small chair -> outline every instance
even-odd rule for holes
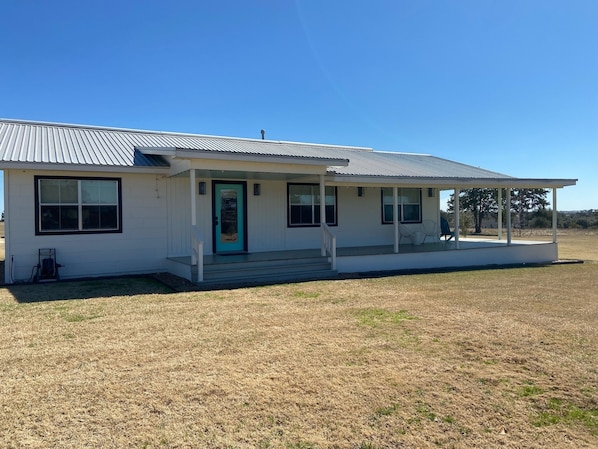
[[[435,241],[436,241],[438,236],[436,231],[437,227],[436,221],[427,219],[429,220],[423,220],[422,226],[424,234],[424,238],[423,242],[425,243],[427,237],[431,237]]]
[[[445,238],[445,241],[450,241],[455,235],[454,231],[451,231],[450,228],[448,221],[443,217],[441,217],[441,232],[440,236]]]
[[[400,223],[399,222],[398,228],[399,226],[399,244],[403,237],[408,238],[411,240],[415,232],[415,230],[411,229]]]

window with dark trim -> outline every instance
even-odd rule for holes
[[[320,223],[320,186],[317,184],[287,184],[288,196],[288,227],[313,226],[318,226]],[[325,186],[325,203],[326,223],[329,225],[337,225],[337,191],[335,186]]]
[[[421,223],[421,188],[398,188],[398,198],[399,220],[402,223]],[[385,224],[393,223],[394,208],[393,205],[393,188],[382,188],[382,223]]]
[[[120,178],[87,178],[65,177],[47,177],[35,176],[36,234],[106,233],[113,232],[122,232],[121,183]]]

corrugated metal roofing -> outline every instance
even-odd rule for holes
[[[429,155],[385,152],[375,152],[365,154],[355,152],[351,153],[349,165],[345,167],[337,167],[333,168],[334,173],[341,175],[394,177],[409,178],[415,177],[420,178],[483,178],[494,179],[511,177],[506,175],[444,159]]]
[[[160,168],[169,166],[167,159],[157,154],[144,154],[144,149],[164,148],[208,152],[262,156],[278,156],[318,160],[323,163],[330,159],[328,172],[337,176],[450,179],[463,178],[483,180],[500,179],[517,179],[506,175],[428,155],[374,151],[368,148],[298,143],[187,134],[74,125],[6,120],[0,121],[0,166],[8,167],[15,163],[60,164],[96,166],[100,168],[125,167],[141,167]],[[348,166],[332,166],[341,159],[349,160]]]
[[[75,164],[122,167],[147,166],[168,166],[167,162],[162,158],[143,154],[142,148],[171,148],[269,156],[280,156],[302,158],[338,158],[337,153],[333,156],[324,156],[327,150],[343,148],[357,149],[353,147],[338,147],[312,144],[268,141],[199,135],[78,126],[70,125],[0,120],[0,162],[17,162]]]

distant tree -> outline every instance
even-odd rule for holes
[[[485,217],[490,216],[494,216],[498,210],[498,189],[474,188],[461,191],[459,199],[461,211],[468,212],[472,214],[475,233],[481,233],[482,222]],[[544,189],[511,189],[511,211],[517,215],[518,219],[517,223],[519,228],[525,227],[527,217],[530,212],[541,211],[545,210],[549,203],[546,198],[548,191]],[[448,203],[448,212],[454,213],[454,194],[451,194]],[[506,197],[503,194],[501,207],[506,210]]]
[[[481,233],[481,228],[483,219],[493,213],[497,211],[497,194],[495,189],[477,188],[463,190],[459,195],[460,209],[465,212],[470,212],[473,218],[472,222],[475,229],[475,233]],[[448,212],[454,212],[454,194],[451,194],[448,203]]]
[[[594,229],[598,228],[598,210],[588,210],[560,212],[558,212],[558,226],[564,229],[572,229],[576,228],[589,229]]]
[[[530,212],[545,210],[549,203],[546,198],[549,190],[541,189],[512,189],[511,194],[511,209],[517,216],[519,229],[526,227],[526,222],[527,214]]]
[[[528,226],[531,228],[536,228],[545,229],[551,227],[552,219],[552,211],[548,209],[541,209],[543,210],[532,211],[528,216]]]

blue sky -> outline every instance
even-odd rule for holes
[[[256,138],[264,128],[268,139],[365,146],[380,150],[426,153],[516,176],[543,178],[579,178],[578,185],[558,191],[559,210],[598,208],[598,3],[594,0],[399,0],[337,1],[316,0],[144,1],[65,1],[3,0],[0,33],[3,51],[0,75],[0,117]]]

